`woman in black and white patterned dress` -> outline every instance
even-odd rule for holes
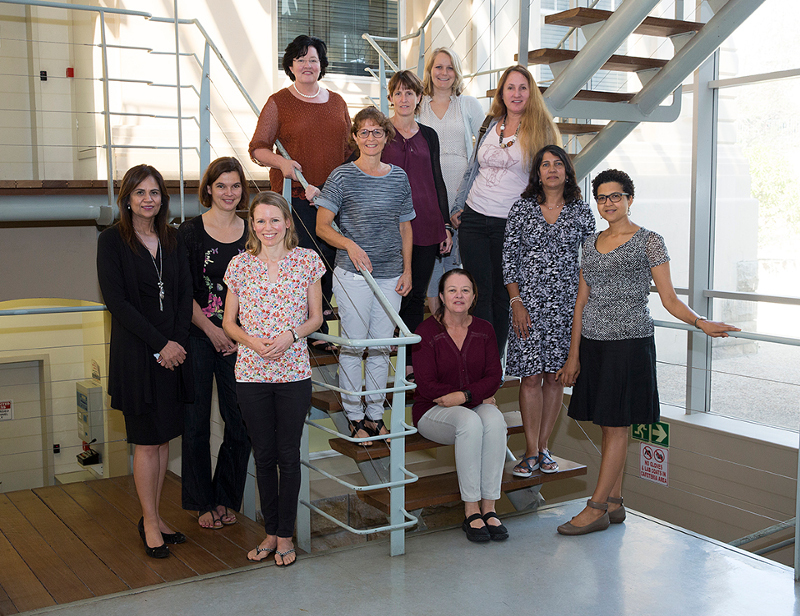
[[[566,361],[569,350],[573,308],[578,288],[579,248],[584,239],[595,230],[595,220],[577,185],[573,166],[566,152],[558,146],[550,145],[541,149],[535,156],[526,190],[510,210],[506,227],[503,254],[504,281],[510,297],[511,321],[509,329],[506,374],[522,377],[519,401],[526,441],[526,452],[513,471],[514,476],[529,477],[537,468],[546,473],[557,473],[558,465],[550,454],[547,444],[562,405],[563,385],[554,378]]]
[[[660,413],[656,379],[654,328],[647,306],[651,278],[655,284],[662,304],[673,316],[713,337],[727,337],[727,332],[740,330],[726,323],[710,321],[696,313],[677,297],[671,281],[667,249],[661,236],[635,224],[628,216],[634,195],[633,182],[625,172],[609,169],[594,178],[592,185],[600,216],[609,223],[608,229],[587,238],[584,244],[579,289],[574,311],[571,345],[567,362],[557,375],[565,385],[574,385],[568,415],[576,420],[591,421],[602,427],[602,459],[597,485],[585,508],[569,522],[558,527],[558,532],[565,535],[580,535],[606,529],[610,523],[622,523],[625,518],[621,486],[627,451],[629,425],[633,423],[649,424],[658,421]]]

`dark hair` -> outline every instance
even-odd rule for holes
[[[168,226],[167,222],[169,214],[169,196],[164,179],[160,172],[150,165],[140,164],[129,169],[125,174],[122,180],[117,200],[120,215],[119,226],[120,233],[123,239],[134,252],[139,252],[141,244],[137,237],[133,226],[132,213],[130,206],[130,196],[136,188],[149,177],[153,178],[157,184],[161,194],[161,202],[159,210],[153,220],[154,229],[158,237],[164,251],[170,251],[176,246],[175,231]]]
[[[354,118],[351,128],[350,145],[357,158],[361,155],[355,140],[355,135],[361,128],[366,121],[371,120],[385,130],[387,139],[387,143],[393,140],[396,133],[395,129],[389,118],[374,106],[370,106],[359,111]]]
[[[249,201],[249,188],[245,178],[244,171],[240,162],[235,157],[221,157],[211,162],[207,168],[200,183],[198,190],[198,196],[201,204],[206,208],[210,208],[212,204],[212,200],[208,190],[217,180],[223,173],[234,172],[238,173],[242,187],[241,199],[237,205],[238,210],[241,204],[247,204]]]
[[[284,243],[287,250],[291,250],[299,245],[298,234],[294,225],[290,206],[283,196],[273,191],[260,191],[254,198],[249,208],[248,219],[248,235],[246,243],[246,251],[257,257],[260,252],[262,247],[260,239],[256,236],[254,226],[254,211],[257,206],[263,204],[274,206],[280,210],[284,218],[284,221],[288,223]]]
[[[471,315],[477,302],[478,292],[477,286],[474,278],[467,270],[460,268],[455,268],[443,274],[439,281],[438,290],[438,295],[443,296],[446,283],[448,279],[454,275],[459,274],[466,276],[469,280],[473,289],[474,295],[472,303],[468,310]],[[441,298],[437,309],[434,315],[437,321],[441,322],[444,314],[444,303]]]
[[[528,184],[525,190],[522,194],[522,198],[534,198],[540,203],[544,203],[545,199],[545,195],[542,187],[539,169],[543,161],[544,155],[549,152],[560,159],[564,165],[566,176],[563,191],[563,196],[565,203],[570,203],[574,201],[582,199],[582,192],[576,181],[575,169],[568,154],[561,147],[554,145],[547,145],[538,151],[533,160]]]
[[[393,93],[402,86],[414,92],[420,99],[417,103],[415,110],[415,114],[419,112],[419,108],[421,103],[421,98],[423,94],[423,83],[416,74],[409,70],[402,70],[395,73],[391,78],[387,86],[387,97],[391,103]]]
[[[327,47],[324,41],[316,37],[305,35],[299,35],[285,48],[282,64],[283,69],[289,78],[294,82],[296,78],[291,70],[292,65],[294,60],[305,56],[308,52],[309,47],[315,47],[320,61],[320,72],[318,80],[324,76],[329,63],[327,56]]]
[[[632,180],[628,174],[620,170],[614,169],[608,169],[598,174],[592,181],[592,189],[593,195],[596,199],[599,186],[605,183],[612,182],[620,183],[624,192],[628,193],[630,199],[634,197],[634,185]]]

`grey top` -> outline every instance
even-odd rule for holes
[[[624,244],[605,254],[598,252],[595,245],[599,232],[586,237],[583,247],[582,268],[583,277],[590,288],[589,298],[583,312],[582,325],[582,335],[593,340],[617,340],[648,337],[654,334],[654,327],[647,305],[651,279],[651,269],[670,260],[663,237],[642,227]]]
[[[387,176],[369,176],[356,166],[353,161],[337,167],[329,176],[315,202],[319,207],[323,207],[338,215],[338,226],[343,236],[353,241],[367,253],[373,268],[372,272],[373,278],[395,278],[403,273],[402,245],[399,224],[415,218],[410,185],[406,173],[399,167],[393,165]],[[346,251],[339,249],[334,265],[352,273],[358,273]]]

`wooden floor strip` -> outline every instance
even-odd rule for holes
[[[80,580],[69,567],[57,554],[11,501],[4,495],[0,495],[0,529],[20,556],[47,590],[56,603],[64,603],[94,597],[93,593]]]
[[[8,616],[19,613],[11,600],[8,596],[0,583],[0,616]]]
[[[198,575],[229,569],[227,565],[196,543],[191,535],[187,535],[187,542],[174,547],[170,547],[171,556],[181,561]],[[86,485],[102,496],[132,522],[138,522],[141,511],[138,499],[134,493],[124,489],[111,480],[87,482]]]
[[[174,581],[194,576],[195,572],[178,559],[174,558],[156,559],[147,557],[138,531],[138,517],[134,523],[122,514],[106,500],[84,483],[74,483],[64,486],[64,491],[68,494],[112,536],[124,541],[129,548],[136,552],[140,552],[139,556],[146,560],[149,567],[165,581]]]
[[[4,588],[15,608],[20,612],[36,609],[56,604],[54,599],[10,543],[4,534],[0,532],[0,562],[3,563],[2,578]]]
[[[68,564],[76,575],[91,591],[96,597],[126,590],[130,588],[117,576],[59,519],[48,506],[29,489],[7,494],[9,498],[43,538],[47,541],[52,549],[58,554],[62,561]]]
[[[142,545],[137,532],[131,537],[116,538],[107,532],[59,486],[36,488],[33,492],[42,499],[61,519],[120,579],[133,589],[160,583],[164,580],[157,574],[141,559],[148,558],[134,547],[135,543],[134,539]]]

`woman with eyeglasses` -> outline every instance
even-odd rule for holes
[[[399,166],[381,162],[382,151],[395,134],[393,123],[374,107],[369,107],[356,114],[351,132],[358,159],[334,169],[321,191],[310,185],[305,195],[319,206],[316,231],[320,238],[337,248],[334,275],[334,288],[341,320],[342,335],[351,339],[383,339],[392,337],[395,325],[360,272],[369,271],[395,311],[399,311],[402,298],[411,291],[411,265],[413,240],[411,222],[415,215],[410,184],[406,174]],[[373,394],[366,397],[366,409],[360,396],[342,394],[342,403],[354,437],[363,438],[389,434],[383,420],[385,394]],[[339,386],[347,391],[362,391],[362,347],[345,346],[340,349]],[[385,389],[388,377],[390,346],[368,348],[364,376],[367,390]],[[339,231],[332,226],[337,215]],[[365,446],[373,445],[371,441],[364,441]]]
[[[563,396],[563,385],[554,378],[566,361],[570,345],[572,314],[578,287],[579,249],[586,236],[595,231],[595,220],[577,185],[574,168],[566,152],[558,146],[548,145],[541,149],[534,158],[527,188],[510,210],[506,227],[503,254],[503,272],[512,312],[508,339],[506,373],[520,377],[519,403],[526,440],[526,453],[512,471],[515,476],[528,478],[538,469],[545,473],[555,473],[559,469],[548,448],[548,441],[560,412]]]
[[[594,178],[592,187],[600,216],[608,223],[608,228],[587,238],[583,245],[583,256],[578,293],[574,309],[570,350],[566,363],[556,376],[565,385],[573,387],[568,416],[580,421],[591,421],[602,428],[602,455],[598,482],[585,508],[574,518],[556,529],[563,535],[581,535],[606,529],[611,523],[622,523],[626,516],[621,489],[627,451],[629,426],[633,423],[650,424],[659,420],[660,413],[656,379],[656,362],[653,321],[647,306],[651,280],[655,283],[662,305],[676,318],[712,337],[727,337],[729,331],[741,331],[736,327],[720,322],[710,321],[696,313],[677,297],[670,277],[669,258],[663,237],[636,224],[629,217],[634,198],[634,185],[627,173],[610,168]]]
[[[400,315],[412,333],[422,323],[427,289],[437,256],[448,254],[452,248],[452,236],[449,215],[448,197],[440,163],[440,146],[436,131],[429,127],[416,121],[414,115],[418,112],[423,90],[423,84],[413,72],[405,70],[395,73],[390,80],[387,89],[394,112],[390,119],[395,129],[395,136],[384,148],[381,160],[386,163],[396,165],[406,171],[411,186],[415,217],[411,222],[413,234],[412,267],[412,291],[402,299]],[[412,374],[412,348],[408,347],[406,374]]]
[[[295,170],[299,170],[310,184],[321,187],[333,169],[345,162],[350,153],[349,139],[350,118],[344,98],[319,84],[329,64],[326,43],[315,36],[299,35],[286,47],[282,61],[283,70],[292,82],[289,87],[281,89],[270,97],[261,112],[249,149],[251,159],[259,165],[270,167],[270,188],[281,194],[285,177],[292,180],[292,213],[299,238],[299,246],[311,249],[318,253],[328,267],[322,281],[324,319],[333,318],[331,303],[332,291],[332,264],[335,254],[334,248],[319,240],[316,233],[316,209],[306,198],[302,187],[296,177]],[[328,343],[308,338],[310,349],[333,353],[334,347]],[[288,160],[274,150],[276,140],[280,141],[292,158]],[[327,332],[327,325],[323,323],[320,332]]]

